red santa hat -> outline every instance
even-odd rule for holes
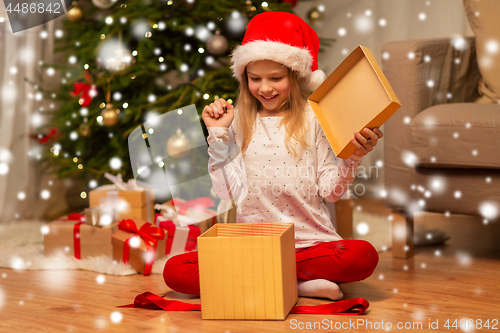
[[[236,78],[241,81],[246,65],[253,61],[262,60],[272,60],[290,68],[298,73],[299,76],[307,79],[307,87],[312,91],[316,89],[326,78],[325,74],[322,70],[318,70],[318,61],[319,39],[315,31],[303,20],[299,17],[291,13],[274,11],[276,12],[265,12],[257,15],[251,19],[248,25],[241,45],[236,48],[232,54],[232,69]]]

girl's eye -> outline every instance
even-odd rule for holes
[[[281,80],[283,77],[278,77],[280,78],[272,78],[272,80],[277,81]]]
[[[254,81],[258,81],[260,79],[258,78],[250,78],[250,80]]]

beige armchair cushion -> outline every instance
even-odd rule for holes
[[[500,150],[497,146],[500,126],[500,104],[454,103],[433,106],[418,114],[411,123],[411,150],[417,157],[416,165],[420,166],[438,168],[483,168],[500,169]]]
[[[476,36],[476,45],[478,65],[482,76],[478,89],[481,96],[475,102],[482,103],[500,103],[500,0],[464,0],[464,5],[470,25]]]

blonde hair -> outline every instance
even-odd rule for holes
[[[308,124],[306,117],[307,98],[309,93],[306,87],[305,79],[298,76],[298,73],[285,66],[288,71],[290,90],[289,98],[280,107],[284,112],[281,120],[279,126],[285,125],[285,145],[288,150],[297,160],[301,155],[304,148],[309,146],[306,141],[305,137]],[[245,68],[239,87],[235,107],[238,111],[236,117],[243,139],[241,151],[244,154],[249,146],[252,136],[255,132],[256,126],[255,126],[258,110],[262,107],[261,102],[256,99],[251,93],[248,86],[248,78],[246,69]],[[295,148],[299,145],[299,153]]]

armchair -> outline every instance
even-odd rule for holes
[[[393,257],[406,258],[413,256],[413,216],[416,211],[423,211],[450,214],[476,215],[491,220],[498,218],[498,210],[500,206],[500,151],[498,147],[500,128],[500,106],[494,94],[484,95],[485,87],[490,93],[500,86],[500,56],[492,59],[499,62],[494,66],[485,66],[483,62],[485,36],[496,30],[496,40],[500,42],[500,28],[487,29],[488,22],[476,23],[480,19],[488,20],[486,8],[477,15],[471,15],[478,11],[476,2],[464,0],[470,23],[477,36],[465,38],[447,38],[390,42],[383,46],[383,70],[403,106],[384,124],[385,171],[386,207],[393,209]],[[492,13],[500,13],[500,2],[484,2]],[[493,20],[494,26],[499,23]]]

